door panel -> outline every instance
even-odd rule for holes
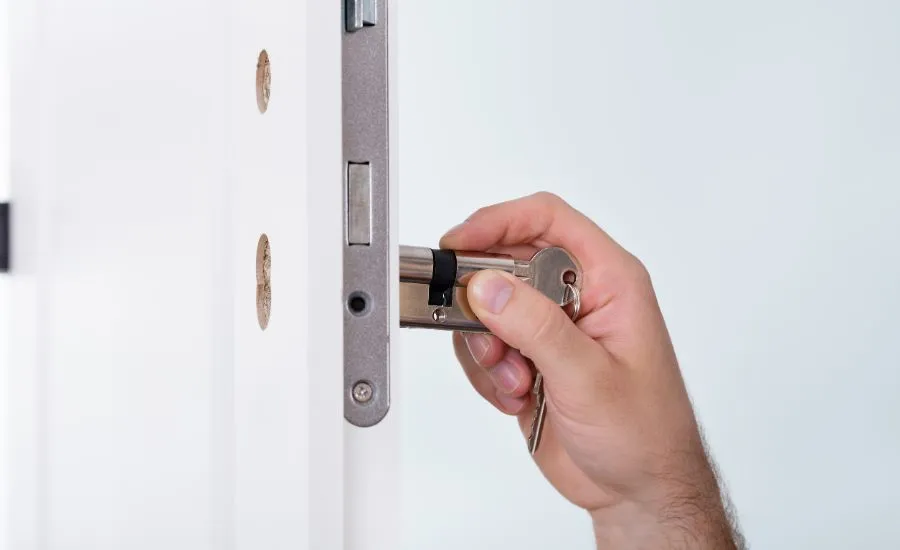
[[[77,2],[19,2],[12,6],[14,270],[9,278],[13,320],[9,368],[10,418],[9,548],[280,548],[339,547],[342,539],[341,497],[327,496],[316,510],[311,504],[311,483],[341,492],[340,312],[315,312],[339,303],[340,258],[319,242],[338,244],[341,234],[339,68],[339,5],[327,7],[277,0],[127,2],[88,0]],[[271,316],[265,331],[257,320],[257,243],[264,232],[271,246]],[[258,111],[255,68],[262,48],[269,53],[272,75],[271,101],[265,115]],[[311,49],[331,62],[309,64]],[[330,181],[331,188],[311,188],[310,180]],[[313,357],[321,371],[308,371]],[[318,29],[334,26],[334,37]]]

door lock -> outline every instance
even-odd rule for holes
[[[580,306],[581,268],[577,261],[564,249],[555,247],[539,250],[528,262],[502,255],[400,246],[400,326],[404,328],[420,328],[469,332],[488,332],[487,328],[475,316],[467,300],[466,285],[474,273],[486,269],[494,269],[506,272],[521,279],[535,288],[560,307]]]

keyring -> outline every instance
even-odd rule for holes
[[[581,300],[580,291],[577,287],[572,284],[567,284],[567,292],[571,293],[572,297],[571,302],[573,306],[573,309],[570,317],[573,322],[577,321],[580,313],[581,305]]]

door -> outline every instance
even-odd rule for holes
[[[344,533],[344,432],[341,363],[341,144],[339,3],[272,0],[125,2],[101,0],[37,2],[11,1],[13,266],[9,277],[10,340],[7,366],[9,407],[6,547],[13,549],[212,548],[342,548]]]

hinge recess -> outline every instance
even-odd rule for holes
[[[342,38],[342,103],[344,215],[345,236],[343,244],[344,336],[344,414],[347,421],[358,427],[374,426],[384,418],[390,406],[389,352],[391,325],[391,299],[389,145],[388,0],[344,0],[344,30]]]

